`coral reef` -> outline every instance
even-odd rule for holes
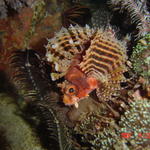
[[[101,0],[39,0],[1,0],[0,5],[0,135],[0,149],[9,150],[16,150],[20,149],[25,150],[31,149],[36,150],[102,150],[149,150],[150,146],[149,142],[150,138],[150,80],[150,36],[149,32],[150,27],[149,22],[150,2],[145,0]],[[73,103],[68,97],[72,99],[76,107],[72,106],[65,106]]]
[[[74,129],[79,141],[78,141],[82,146],[83,149],[88,149],[89,146],[91,150],[92,149],[102,149],[107,150],[116,149],[114,150],[121,149],[123,150],[128,149],[148,149],[149,147],[149,137],[150,129],[149,124],[150,126],[149,120],[150,110],[149,112],[150,103],[148,99],[139,99],[135,98],[129,104],[130,107],[127,110],[121,117],[119,121],[114,120],[114,119],[110,117],[109,118],[107,112],[109,111],[104,107],[99,109],[99,110],[88,113],[80,114],[80,118],[76,124]]]
[[[124,139],[121,139],[119,135],[117,134],[117,130],[119,130],[119,128],[115,123],[113,119],[111,118],[106,117],[106,115],[99,112],[92,113],[88,114],[85,114],[85,116],[80,116],[84,118],[84,119],[77,123],[74,130],[81,140],[80,142],[83,146],[83,150],[85,148],[89,149],[85,146],[88,145],[89,145],[92,150],[102,149],[106,150],[115,149],[127,149],[127,145],[125,143]]]
[[[122,133],[129,133],[130,135],[129,139],[128,137],[127,139],[128,143],[132,144],[131,145],[131,149],[137,149],[135,148],[142,149],[149,145],[150,135],[150,121],[149,117],[150,113],[150,101],[148,100],[140,99],[136,99],[130,103],[130,109],[126,111],[124,115],[122,116],[120,121],[119,124],[120,128],[119,132]]]
[[[14,15],[10,15],[9,17],[0,20],[0,34],[1,32],[0,39],[0,48],[1,46],[0,56],[4,56],[0,58],[0,62],[1,66],[7,66],[8,62],[8,58],[14,50],[19,49],[33,48],[34,49],[42,53],[42,54],[46,51],[43,47],[43,45],[47,43],[46,37],[52,37],[54,32],[54,31],[58,30],[61,26],[61,9],[57,9],[63,7],[62,5],[57,6],[53,0],[50,4],[52,5],[48,5],[44,0],[40,0],[38,1],[28,1],[28,3],[32,3],[21,9],[20,9],[19,13],[18,13]],[[59,11],[57,11],[53,12],[53,14],[48,10],[50,9],[54,9],[53,7]],[[14,1],[16,2],[20,3],[18,1]]]

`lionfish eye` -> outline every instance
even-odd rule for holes
[[[75,91],[75,89],[74,88],[70,88],[69,91],[69,93],[74,93]]]

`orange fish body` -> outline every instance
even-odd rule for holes
[[[87,77],[77,66],[74,66],[70,68],[65,77],[65,78],[68,82],[68,83],[65,88],[64,91],[64,96],[63,100],[64,104],[69,105],[77,104],[78,101],[90,95],[88,94],[95,89],[98,88],[98,82],[95,78],[91,77]]]

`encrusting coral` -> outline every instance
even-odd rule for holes
[[[104,114],[96,112],[92,112],[94,113],[86,114],[85,115],[80,117],[84,119],[82,120],[76,124],[75,129],[74,129],[81,141],[79,142],[83,145],[83,149],[85,147],[86,149],[86,143],[91,146],[89,147],[93,150],[101,149],[108,150],[118,148],[116,147],[123,149],[124,146],[126,150],[127,146],[126,147],[125,142],[123,138],[122,140],[118,134],[117,135],[117,130],[119,130],[119,128],[115,123],[113,119],[105,116]]]
[[[118,130],[120,134],[128,134],[129,136],[128,138],[122,136],[122,138],[126,138],[127,142],[131,144],[131,148],[134,149],[136,149],[136,147],[141,147],[142,149],[147,146],[149,145],[150,135],[150,116],[149,118],[150,112],[150,101],[145,99],[133,99],[135,100],[130,103],[130,109],[126,111],[124,115],[122,116],[120,121],[119,122],[120,130]]]
[[[136,73],[144,78],[148,80],[150,80],[150,33],[147,33],[144,37],[139,40],[136,45],[133,49],[133,52],[131,58],[133,68]],[[149,82],[150,84],[150,81]]]

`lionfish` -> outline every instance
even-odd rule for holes
[[[114,93],[121,88],[120,83],[125,80],[123,73],[127,70],[125,65],[127,58],[125,45],[120,41],[115,38],[114,33],[109,30],[97,29],[90,28],[87,24],[84,28],[77,25],[75,26],[71,26],[67,29],[63,28],[57,33],[55,35],[52,39],[48,39],[48,43],[46,46],[47,51],[46,56],[47,61],[51,64],[53,69],[51,74],[52,80],[56,80],[64,76],[65,80],[60,86],[62,91],[64,95],[63,97],[63,101],[65,105],[75,105],[75,107],[78,107],[78,102],[82,99],[88,96],[92,91],[96,89],[96,93],[98,98],[103,101],[109,100]]]

